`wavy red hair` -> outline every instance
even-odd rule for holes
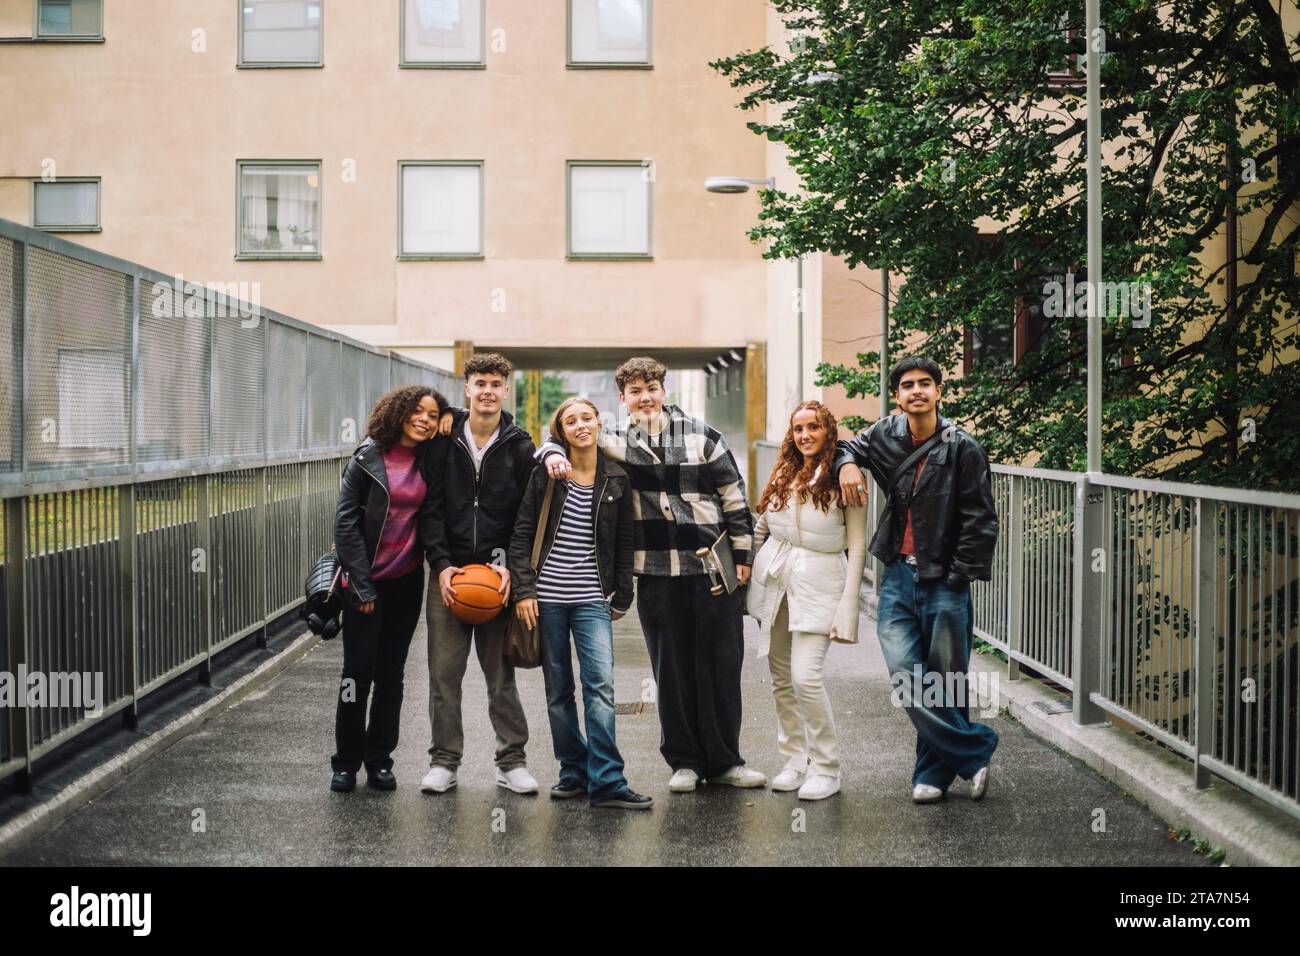
[[[759,503],[758,513],[762,514],[770,503],[776,511],[786,507],[793,487],[799,484],[799,502],[811,499],[815,506],[825,513],[838,495],[838,483],[833,465],[838,435],[838,422],[831,410],[818,401],[810,400],[797,404],[790,416],[790,423],[779,450],[777,461]],[[793,421],[796,414],[807,409],[813,410],[826,435],[822,448],[813,459],[807,460],[795,442]],[[814,483],[813,476],[820,466],[821,472]]]

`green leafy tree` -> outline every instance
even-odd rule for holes
[[[890,354],[902,354],[907,336],[922,333],[924,349],[946,368],[961,368],[967,329],[976,346],[973,372],[945,383],[945,414],[970,423],[994,460],[1017,461],[1037,452],[1040,466],[1081,470],[1085,466],[1086,318],[1056,314],[1048,289],[1071,266],[1082,283],[1086,251],[1084,38],[1079,0],[773,0],[795,39],[788,57],[765,46],[711,64],[742,91],[751,130],[786,147],[805,194],[763,189],[760,218],[751,235],[771,258],[821,251],[905,277],[891,311]],[[1297,251],[1300,246],[1300,38],[1285,34],[1277,0],[1116,0],[1103,4],[1102,91],[1104,281],[1136,283],[1149,291],[1149,321],[1112,315],[1105,320],[1104,467],[1107,471],[1221,485],[1300,490],[1300,366],[1297,362]],[[842,383],[851,396],[877,394],[878,352],[859,354],[859,368],[821,366],[821,384]],[[1032,319],[1026,355],[1014,363],[1006,336],[1018,306]],[[1230,257],[1224,237],[1235,218],[1237,237]],[[977,225],[986,217],[1002,225],[989,237]],[[1280,0],[1294,25],[1296,0]]]

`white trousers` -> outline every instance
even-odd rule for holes
[[[783,597],[771,628],[771,641],[768,657],[778,721],[778,749],[787,759],[787,766],[802,770],[811,762],[810,773],[839,776],[838,748],[829,697],[823,681],[824,660],[831,642],[829,636],[789,630],[787,604]]]

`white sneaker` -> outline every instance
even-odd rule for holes
[[[936,802],[943,799],[944,795],[944,791],[931,785],[923,784],[916,784],[913,789],[912,794],[913,801],[917,803],[927,803]]]
[[[751,768],[742,765],[738,765],[731,768],[721,775],[708,778],[708,783],[724,784],[741,788],[753,788],[765,786],[767,782],[765,774]]]
[[[695,791],[699,778],[697,772],[691,769],[684,768],[676,771],[672,776],[669,783],[670,792],[682,793]]]
[[[529,772],[526,767],[519,767],[508,771],[502,771],[499,767],[496,772],[496,784],[518,794],[536,794],[540,788],[537,781]]]
[[[989,766],[986,765],[977,771],[971,780],[971,798],[974,800],[981,800],[987,793],[989,781]]]
[[[772,780],[771,787],[773,791],[785,792],[798,790],[804,783],[808,776],[805,764],[805,769],[789,766],[784,769]]]
[[[798,791],[798,798],[802,800],[822,800],[839,792],[841,784],[839,776],[834,776],[823,774],[815,774],[808,779]]]
[[[434,765],[422,780],[421,791],[428,793],[443,793],[457,785],[457,772],[442,766]]]

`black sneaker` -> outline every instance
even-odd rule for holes
[[[612,796],[599,799],[592,799],[591,808],[619,808],[633,810],[649,810],[653,805],[653,798],[639,794],[629,789]]]
[[[384,768],[367,772],[367,784],[370,788],[388,791],[395,790],[397,786],[397,782],[395,776],[390,769]]]
[[[332,776],[330,789],[335,792],[350,792],[356,789],[356,772],[348,771],[335,771]]]
[[[573,798],[586,793],[586,787],[574,781],[568,781],[562,780],[550,789],[550,794],[551,798],[564,800]]]

